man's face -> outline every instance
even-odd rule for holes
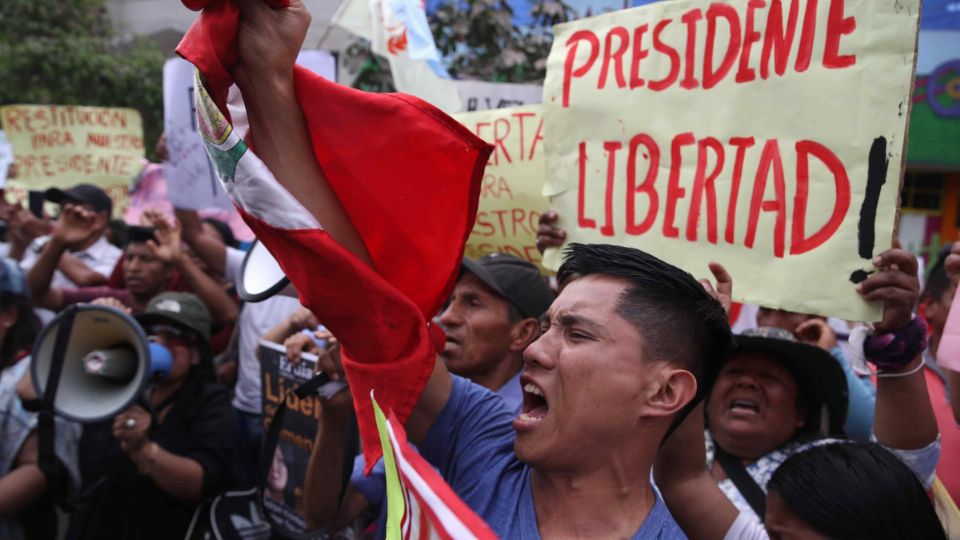
[[[173,361],[167,381],[178,381],[187,377],[192,367],[198,363],[200,357],[197,349],[196,340],[191,333],[173,325],[165,324],[156,324],[147,329],[150,339],[165,347],[170,351]]]
[[[168,275],[168,270],[165,264],[153,255],[146,243],[129,243],[124,254],[124,264],[123,271],[126,288],[135,296],[153,295],[162,292],[165,288]]]
[[[510,321],[508,302],[494,292],[476,277],[465,272],[456,283],[448,305],[439,318],[440,323],[446,334],[447,341],[441,356],[451,372],[464,377],[471,378],[490,370],[510,354],[511,332],[513,325]]]
[[[798,405],[798,385],[792,374],[774,357],[760,351],[744,351],[737,353],[729,360],[721,371],[710,396],[707,409],[711,432],[717,444],[733,456],[745,459],[757,459],[792,439],[798,429],[804,425],[804,413]]]
[[[645,358],[644,341],[638,329],[615,312],[615,306],[627,282],[606,276],[591,275],[568,282],[551,307],[541,337],[527,348],[524,354],[525,371],[520,380],[525,392],[522,412],[514,422],[516,433],[515,452],[526,463],[539,469],[570,471],[590,465],[590,461],[601,460],[613,450],[613,441],[622,441],[628,433],[635,430],[647,413],[644,405],[656,390],[655,380],[667,363]]]

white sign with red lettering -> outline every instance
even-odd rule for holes
[[[682,267],[699,277],[708,275],[707,262],[719,261],[731,271],[738,300],[773,307],[859,320],[879,320],[881,306],[864,304],[853,287],[875,270],[871,259],[891,245],[895,226],[916,52],[920,0],[731,0],[727,1],[675,0],[557,25],[544,89],[547,192],[571,241],[616,243],[636,246]],[[553,250],[545,259],[546,265],[559,265],[559,254]]]

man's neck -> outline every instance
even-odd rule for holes
[[[654,505],[656,497],[650,484],[650,471],[653,460],[651,456],[646,459],[623,459],[616,463],[582,475],[560,475],[534,470],[531,477],[533,498],[540,536],[544,538],[630,538],[640,529]]]
[[[517,374],[520,369],[521,363],[519,359],[511,357],[500,362],[488,371],[471,377],[471,381],[494,392],[498,391]]]

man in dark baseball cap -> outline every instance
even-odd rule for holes
[[[71,203],[77,205],[85,205],[91,210],[98,213],[104,212],[109,216],[112,212],[112,201],[105,191],[95,185],[89,184],[79,184],[66,190],[62,190],[58,188],[51,188],[47,190],[45,195],[46,199],[54,203],[62,205],[66,203]]]
[[[469,379],[500,395],[511,410],[518,410],[523,400],[519,382],[523,351],[539,334],[539,317],[548,309],[554,298],[553,293],[535,265],[510,255],[494,253],[475,260],[464,257],[460,275],[447,306],[440,315],[439,321],[446,333],[446,344],[441,355],[451,372]]]
[[[439,316],[439,322],[447,336],[441,356],[450,372],[479,384],[498,395],[514,415],[519,413],[523,403],[523,394],[520,383],[524,350],[540,335],[540,316],[547,311],[555,296],[536,266],[511,255],[496,253],[477,259],[463,258],[460,275],[447,304]],[[381,530],[385,525],[384,501],[386,484],[383,462],[378,462],[369,476],[363,474],[365,462],[360,454],[356,460],[344,506],[358,515],[371,505],[379,508]]]

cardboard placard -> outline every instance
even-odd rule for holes
[[[507,253],[540,265],[541,257],[535,245],[539,217],[548,207],[549,201],[542,195],[545,171],[542,108],[538,105],[455,114],[455,118],[479,137],[494,145],[494,150],[486,166],[476,222],[466,245],[466,255],[474,259],[493,252]]]
[[[705,278],[709,260],[724,263],[733,276],[736,300],[795,311],[859,320],[879,320],[882,306],[865,304],[853,288],[875,270],[871,259],[890,246],[895,228],[916,52],[919,1],[790,0],[713,2],[701,0],[675,0],[557,25],[544,90],[548,193],[571,242],[615,243],[639,247]],[[547,253],[547,266],[559,265],[559,253]]]
[[[121,215],[127,201],[130,181],[140,172],[145,160],[142,121],[139,113],[135,109],[52,105],[9,105],[0,108],[5,134],[12,148],[18,176],[7,182],[6,189],[18,200],[25,199],[27,190],[37,190],[53,187],[66,188],[82,183],[94,184],[104,188],[114,201],[114,215]]]

